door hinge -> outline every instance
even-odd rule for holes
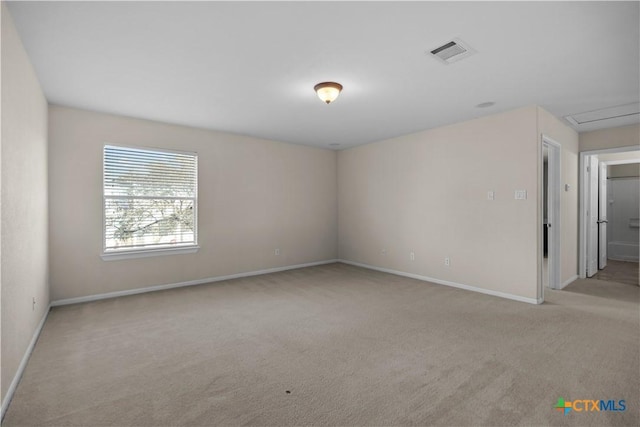
[[[590,166],[587,166],[587,172],[589,172],[590,174],[591,170]]]

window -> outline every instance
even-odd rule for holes
[[[153,149],[145,149],[106,145],[104,148],[103,167],[104,223],[104,259],[113,259],[181,252],[194,252],[197,248],[197,154]]]

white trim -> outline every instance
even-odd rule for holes
[[[628,262],[633,262],[638,263],[638,258],[634,256],[630,255],[619,255],[621,256],[615,255],[617,256],[608,256],[609,261],[610,260]]]
[[[194,217],[193,232],[194,237],[193,242],[189,242],[190,246],[197,249],[193,251],[176,251],[171,254],[190,253],[197,252],[198,247],[198,206],[199,184],[199,156],[197,152],[181,151],[161,148],[141,147],[104,143],[102,150],[102,230],[102,252],[101,257],[105,260],[116,260],[130,258],[141,258],[159,255],[164,255],[170,253],[164,253],[146,254],[146,250],[153,250],[153,248],[141,248],[139,256],[131,255],[123,257],[110,257],[107,250],[106,227],[106,218],[105,214],[106,206],[106,200],[112,197],[105,195],[105,185],[106,157],[105,152],[108,147],[117,149],[138,151],[138,152],[178,154],[195,158],[194,172],[195,172],[195,197],[177,197],[174,199],[188,199],[193,200]],[[165,199],[163,196],[159,198]]]
[[[563,282],[559,288],[559,290],[563,289],[570,284],[576,280],[580,278],[579,277],[578,275],[573,275],[573,276],[564,282]]]
[[[162,248],[138,250],[126,250],[102,253],[100,256],[105,261],[111,261],[127,259],[142,258],[167,255],[173,255],[195,253],[201,248],[197,245],[186,246],[169,248]]]
[[[551,190],[552,203],[549,207],[548,215],[551,219],[551,225],[548,236],[548,247],[549,287],[552,289],[559,289],[561,278],[561,260],[562,248],[561,240],[562,218],[561,208],[562,202],[561,190],[562,184],[562,145],[545,134],[541,134],[540,154],[541,158],[546,143],[549,149],[548,176],[548,185]],[[539,298],[544,299],[542,247],[543,215],[543,201],[538,207],[540,218],[538,222],[539,266],[540,277],[538,281]],[[540,188],[539,195],[542,196],[543,177],[541,172],[539,183]],[[538,200],[542,200],[540,196]]]
[[[581,151],[580,154],[589,155],[605,154],[614,153],[619,153],[632,151],[636,151],[640,150],[640,145],[633,145],[631,146],[627,146],[612,148]]]
[[[17,387],[21,379],[28,362],[45,323],[51,308],[51,303],[47,308],[40,322],[37,327],[20,363],[12,381],[8,389],[1,407],[0,414],[0,420],[2,420],[10,404]]]
[[[586,202],[587,198],[586,179],[586,162],[588,154],[581,152],[579,158],[579,219],[578,217],[579,233],[578,274],[579,278],[586,278],[586,226],[587,228],[586,219]]]
[[[51,307],[80,303],[95,301],[106,299],[157,291],[217,282],[227,280],[266,274],[301,268],[316,266],[338,262],[340,260],[334,259],[320,261],[266,269],[255,271],[246,272],[223,276],[212,277],[182,282],[147,287],[128,290],[111,292],[72,298],[57,300],[51,302]]]
[[[618,165],[633,164],[640,163],[640,158],[636,158],[638,159],[617,160],[605,161],[600,162],[608,166]]]
[[[541,304],[543,299],[531,298],[525,297],[498,291],[491,290],[463,284],[458,283],[405,272],[379,267],[357,262],[341,259],[336,261],[346,264],[360,267],[383,272],[396,275],[433,283],[452,287],[476,292],[489,295],[531,304]]]
[[[587,197],[586,178],[586,156],[611,153],[619,153],[639,150],[640,146],[634,145],[613,148],[584,151],[579,153],[579,185],[580,189],[579,196],[579,247],[578,274],[579,278],[586,278],[586,266],[587,262],[586,245],[587,228],[586,219],[586,203]]]

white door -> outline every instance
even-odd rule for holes
[[[598,269],[604,269],[607,264],[607,226],[608,222],[607,217],[607,165],[601,162],[599,172],[599,191],[598,195],[599,205],[598,221],[599,231],[598,235],[599,243],[599,252]]]
[[[597,273],[598,269],[598,187],[599,183],[598,176],[598,157],[594,155],[587,157],[588,194],[587,213],[587,276],[591,277]]]

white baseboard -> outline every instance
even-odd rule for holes
[[[578,274],[573,276],[568,279],[568,280],[561,284],[559,290],[563,289],[570,284],[579,278]]]
[[[639,261],[637,256],[629,255],[630,256],[622,255],[617,255],[615,256],[608,256],[608,259],[616,261],[633,262],[638,263]]]
[[[365,268],[383,272],[438,284],[490,295],[526,303],[535,304],[539,304],[543,301],[540,301],[536,298],[529,298],[507,293],[472,286],[458,283],[405,272],[384,268],[347,260],[339,259],[338,262]]]
[[[47,308],[45,313],[38,325],[20,363],[3,401],[0,410],[0,420],[2,420],[10,404],[17,387],[21,379],[30,357],[50,311],[51,306],[50,304]]]
[[[52,307],[100,300],[157,291],[216,282],[227,280],[266,274],[307,267],[315,266],[338,262],[336,258],[322,261],[293,265],[240,273],[223,276],[212,277],[194,280],[176,283],[153,286],[128,290],[111,292],[72,298],[57,300],[51,302]]]

